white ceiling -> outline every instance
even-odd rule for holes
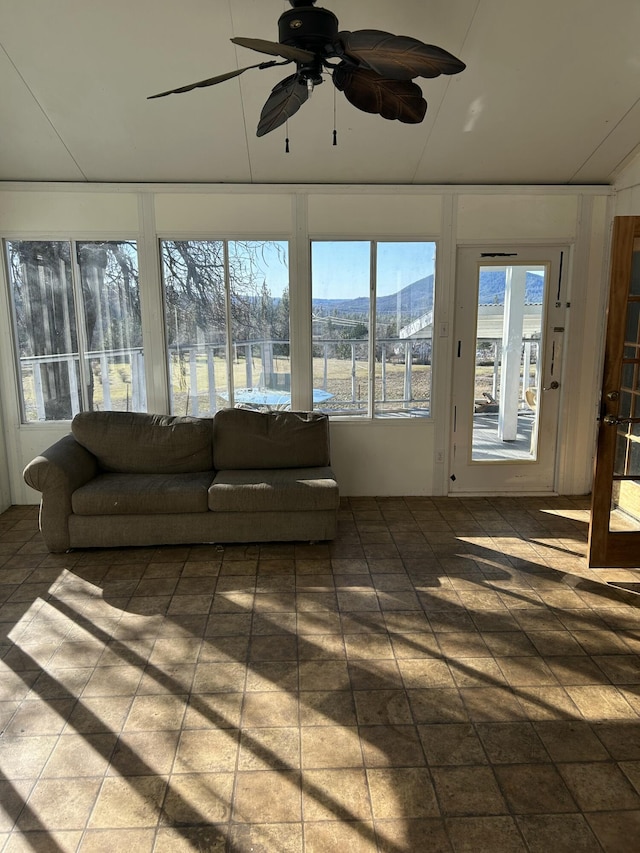
[[[258,139],[255,132],[261,108],[274,84],[292,72],[293,66],[254,70],[216,86],[150,101],[148,95],[271,58],[231,44],[233,35],[277,40],[277,17],[291,5],[283,0],[29,0],[0,0],[0,180],[37,181],[457,184],[531,184],[608,183],[640,144],[640,3],[636,0],[353,0],[318,0],[338,16],[341,30],[381,29],[441,46],[465,61],[468,70],[457,76],[418,81],[430,106],[423,124],[407,125],[359,112],[337,91],[335,100],[339,146],[332,147],[334,87],[328,79],[289,122],[290,153],[285,154],[284,127]]]

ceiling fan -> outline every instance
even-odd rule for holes
[[[344,93],[350,104],[363,111],[380,115],[386,119],[419,124],[426,114],[427,104],[414,78],[458,74],[466,68],[465,64],[444,49],[407,36],[398,36],[379,30],[338,31],[338,18],[329,10],[315,7],[316,0],[289,0],[292,9],[284,12],[278,20],[279,42],[239,37],[230,39],[234,44],[273,56],[282,57],[284,61],[271,60],[237,69],[220,75],[153,95],[149,100],[221,83],[254,68],[263,69],[277,65],[296,64],[296,72],[282,80],[274,87],[261,112],[257,133],[260,137],[279,127],[295,114],[308,99],[316,86],[323,82],[323,71],[330,75],[336,88]]]

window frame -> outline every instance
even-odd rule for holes
[[[235,399],[236,385],[234,378],[234,340],[233,333],[234,319],[232,315],[232,279],[230,273],[230,264],[232,257],[229,248],[233,243],[264,244],[279,244],[286,249],[286,288],[290,302],[288,316],[288,343],[291,381],[295,370],[293,352],[293,318],[291,308],[291,287],[293,238],[289,235],[262,236],[230,234],[222,235],[191,233],[185,234],[165,233],[157,234],[157,252],[159,268],[159,285],[162,308],[162,334],[166,372],[166,388],[167,410],[177,415],[172,378],[172,368],[169,344],[167,311],[168,307],[163,245],[167,243],[221,243],[224,267],[223,277],[225,312],[224,344],[226,389],[224,393],[228,395],[227,406],[232,407],[240,402]],[[212,417],[214,412],[198,412],[198,417]],[[207,385],[207,393],[211,395],[211,389]]]
[[[368,319],[369,331],[367,344],[368,352],[367,413],[326,412],[332,420],[347,423],[403,423],[421,421],[434,421],[434,367],[436,362],[437,336],[435,332],[438,300],[438,275],[440,248],[440,241],[433,237],[418,236],[366,237],[361,235],[341,236],[336,237],[329,235],[313,236],[309,235],[309,281],[310,301],[312,306],[314,297],[313,284],[313,243],[369,243],[369,312]],[[376,412],[376,404],[375,389],[377,377],[375,355],[377,343],[377,305],[378,245],[393,243],[404,244],[412,243],[433,245],[433,272],[427,275],[433,275],[432,294],[432,325],[430,367],[430,385],[429,408],[422,414],[403,414],[399,412]],[[311,371],[313,375],[313,349],[315,341],[310,327]],[[312,403],[313,410],[325,412],[321,407],[317,407]]]
[[[21,232],[4,232],[0,239],[1,265],[5,276],[7,305],[9,310],[9,320],[16,405],[21,428],[48,427],[70,423],[76,413],[72,411],[71,418],[44,418],[28,419],[27,415],[19,345],[17,314],[9,252],[9,244],[17,242],[34,243],[59,243],[69,245],[69,266],[70,286],[76,331],[78,386],[78,412],[90,411],[88,385],[88,351],[85,302],[82,290],[82,278],[77,248],[83,244],[129,243],[135,246],[136,258],[138,298],[140,303],[141,345],[143,355],[145,350],[145,342],[142,334],[144,323],[143,319],[141,258],[142,254],[140,235],[125,235],[121,233],[91,234],[25,234]],[[146,369],[143,373],[144,386],[143,397],[147,411]]]

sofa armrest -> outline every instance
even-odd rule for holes
[[[42,493],[40,512],[40,529],[48,549],[53,552],[61,552],[69,549],[70,545],[68,525],[68,518],[72,513],[71,497],[74,491],[97,475],[98,465],[96,458],[76,441],[72,435],[66,435],[28,463],[23,473],[24,480],[29,486]]]

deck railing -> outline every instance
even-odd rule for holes
[[[79,354],[75,353],[22,357],[20,361],[25,409],[28,413],[27,420],[45,421],[48,398],[46,370],[55,365],[63,364],[68,377],[70,416],[84,409],[101,408],[146,411],[145,361],[141,347],[86,352],[84,374],[93,374],[93,392],[83,386]],[[169,349],[171,411],[182,409],[193,415],[215,412],[220,406],[220,400],[228,399],[227,345],[202,343],[195,345],[171,345]],[[314,352],[322,351],[322,368],[314,372],[314,386],[326,392],[334,392],[337,381],[341,384],[340,405],[357,407],[361,404],[359,364],[361,376],[363,360],[368,375],[368,341],[335,338],[312,341]],[[426,401],[428,397],[415,398],[413,385],[414,349],[421,344],[430,346],[430,339],[418,341],[396,338],[376,340],[378,354],[376,377],[379,383],[378,403],[403,406]],[[288,391],[278,380],[285,375],[277,369],[279,359],[289,361],[289,356],[275,356],[276,346],[288,353],[289,341],[262,340],[235,342],[232,348],[234,389],[271,388]],[[388,371],[390,363],[403,365],[402,393],[391,393]],[[120,380],[127,386],[126,393],[114,391],[117,378],[113,376],[114,365],[127,365],[127,377]],[[336,360],[349,365],[346,378],[338,379],[333,375],[331,362]],[[177,398],[186,395],[186,405],[177,405]],[[335,353],[338,346],[342,352],[339,358]]]
[[[99,405],[102,409],[120,408],[132,411],[146,411],[147,401],[143,348],[123,348],[107,350],[90,351],[85,354],[86,372],[93,375],[93,394],[91,400],[89,388],[83,389],[79,353],[65,353],[42,356],[26,356],[20,358],[24,407],[27,420],[47,421],[46,409],[49,398],[45,390],[48,384],[45,372],[55,365],[61,366],[68,380],[69,398],[67,403],[71,417],[83,410],[97,408],[96,398],[101,398]],[[120,378],[125,387],[122,402],[116,399],[114,384],[110,369],[114,364],[125,365],[129,368],[126,378]]]

